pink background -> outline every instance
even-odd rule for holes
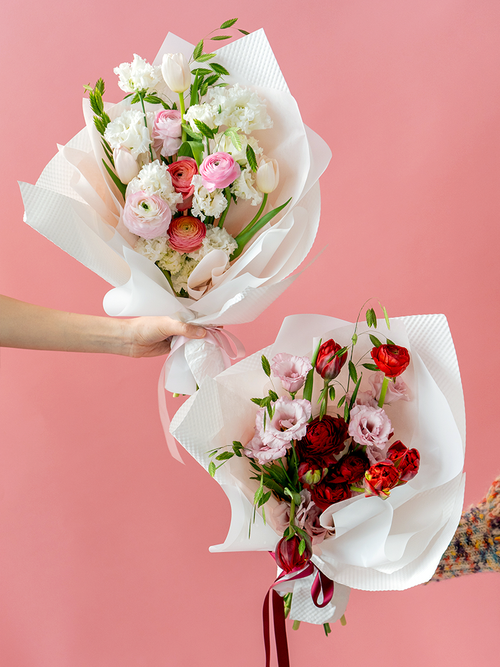
[[[2,71],[2,241],[0,245],[0,292],[55,308],[99,314],[107,284],[22,223],[23,206],[15,180],[34,182],[60,143],[66,143],[83,125],[81,110],[82,84],[105,77],[110,102],[119,99],[112,68],[136,52],[151,60],[169,30],[193,42],[226,19],[239,14],[241,26],[250,31],[264,26],[305,122],[326,138],[334,155],[323,181],[323,216],[314,251],[328,247],[314,265],[255,323],[232,328],[252,353],[274,339],[284,315],[300,312],[320,312],[351,320],[369,295],[382,300],[391,315],[443,312],[449,318],[461,367],[468,414],[467,503],[479,499],[500,467],[496,422],[498,413],[499,249],[500,134],[500,4],[495,0],[335,0],[312,2],[254,0],[239,11],[227,0],[162,3],[143,0],[136,9],[117,0],[52,0],[48,6],[31,0],[4,5],[0,36]],[[260,619],[262,599],[274,575],[274,565],[266,553],[209,554],[208,546],[223,541],[229,521],[228,503],[217,485],[190,459],[183,467],[169,458],[158,421],[155,394],[161,359],[146,360],[2,349],[0,373],[0,662],[3,667],[190,667],[194,665],[263,665]],[[328,640],[320,627],[304,627],[290,637],[292,664],[327,666],[368,660],[373,667],[490,664],[498,661],[499,574],[485,574],[399,592],[352,593],[345,629],[337,625]]]

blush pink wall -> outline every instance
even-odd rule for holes
[[[168,4],[143,0],[136,9],[117,0],[55,0],[43,4],[29,0],[4,6],[0,33],[2,80],[0,89],[2,118],[0,292],[55,308],[99,314],[107,284],[25,225],[16,180],[34,182],[60,142],[65,144],[83,125],[81,110],[82,84],[105,77],[110,101],[119,98],[112,68],[136,52],[151,60],[169,30],[193,42],[224,20],[237,14],[248,31],[264,26],[306,123],[320,133],[333,149],[332,163],[322,180],[323,218],[314,251],[328,247],[314,265],[255,323],[233,328],[251,353],[273,340],[284,315],[300,312],[322,312],[351,320],[367,296],[380,297],[391,315],[442,312],[449,318],[460,362],[468,412],[467,503],[479,498],[500,468],[500,453],[497,433],[500,317],[498,307],[500,214],[500,6],[497,0],[336,0],[310,2],[254,0],[238,10],[228,0]],[[195,665],[252,667],[263,664],[260,622],[260,605],[275,572],[270,558],[264,553],[211,555],[207,547],[224,539],[229,519],[228,503],[217,485],[190,459],[182,467],[168,456],[157,416],[155,388],[161,361],[2,349],[0,372],[0,662],[3,667],[191,667]],[[353,592],[345,628],[336,627],[328,640],[319,627],[304,627],[290,637],[292,664],[324,667],[368,660],[373,667],[444,665],[464,666],[498,663],[499,574],[485,574],[396,593]]]

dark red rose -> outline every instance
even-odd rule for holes
[[[287,573],[301,570],[306,566],[312,555],[312,550],[306,541],[306,549],[301,556],[299,552],[299,546],[302,539],[294,534],[290,539],[281,538],[276,547],[275,552],[275,559],[278,566]]]
[[[351,497],[352,493],[347,484],[339,484],[333,483],[327,476],[327,478],[310,489],[312,501],[323,511],[333,504],[349,498]]]
[[[344,456],[339,461],[331,475],[332,481],[339,483],[343,483],[354,484],[363,478],[366,471],[371,466],[367,456],[364,452],[360,451],[359,452],[351,453]]]
[[[420,463],[420,456],[418,450],[414,449],[408,449],[401,441],[397,441],[390,447],[387,453],[387,458],[393,462],[399,473],[401,482],[407,482],[414,478],[418,472]]]
[[[340,453],[344,448],[345,441],[348,437],[348,426],[342,417],[333,417],[326,415],[320,420],[318,416],[308,424],[307,429],[306,436],[297,442],[297,449],[300,460],[313,462],[319,467],[327,467],[336,461],[336,455]]]
[[[299,479],[306,488],[308,488],[320,482],[328,472],[328,468],[319,466],[315,463],[310,461],[302,461],[298,467],[298,475]]]
[[[403,347],[395,345],[383,345],[372,348],[371,355],[377,367],[389,378],[394,378],[403,373],[410,363],[410,358],[408,350]]]
[[[339,357],[335,355],[342,347],[331,338],[320,346],[316,362],[316,369],[323,379],[331,380],[338,376],[347,359],[347,351]]]
[[[365,496],[369,496],[376,495],[383,499],[389,497],[391,491],[397,484],[399,480],[399,472],[392,461],[387,459],[370,467],[365,473],[364,485],[365,489]]]

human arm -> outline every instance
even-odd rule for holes
[[[165,316],[151,316],[123,319],[72,313],[51,309],[17,300],[0,294],[0,347],[14,347],[28,349],[69,351],[119,354],[132,357],[149,357],[167,354],[170,348],[169,336],[181,335],[191,338],[203,338],[206,333],[204,329],[193,325],[182,323]]]

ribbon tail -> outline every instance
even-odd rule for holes
[[[318,569],[317,573],[311,588],[311,596],[316,607],[321,608],[325,607],[330,602],[333,597],[334,589],[334,582],[325,575]],[[318,603],[319,596],[322,591],[323,597],[323,603]]]
[[[278,667],[290,667],[286,630],[283,600],[273,588],[272,594],[273,602],[273,613]]]
[[[264,601],[263,610],[263,623],[264,645],[265,649],[266,663],[265,667],[270,667],[270,618],[269,607],[271,588],[265,597]]]
[[[184,464],[184,463],[180,455],[176,440],[170,432],[170,424],[171,422],[166,403],[165,390],[166,361],[162,368],[159,379],[158,388],[158,402],[160,418],[169,451],[172,457],[181,463]]]

